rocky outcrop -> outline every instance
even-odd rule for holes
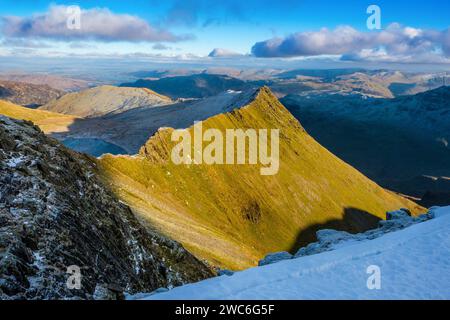
[[[212,275],[211,271],[201,262],[195,258],[179,244],[142,227],[128,207],[117,200],[97,175],[95,162],[89,157],[69,150],[53,139],[47,137],[30,122],[14,120],[0,115],[0,299],[67,299],[120,298],[124,292],[132,293],[155,290],[161,287],[171,287],[203,279]]]
[[[280,261],[292,259],[293,256],[290,253],[286,252],[278,252],[280,253],[275,253],[267,255],[265,258],[259,261],[258,266],[262,266],[272,264]]]

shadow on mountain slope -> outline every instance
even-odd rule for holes
[[[328,222],[311,225],[299,232],[294,246],[289,251],[294,254],[302,247],[317,241],[316,232],[325,229],[331,229],[341,231],[346,231],[350,233],[360,233],[377,227],[380,220],[380,218],[366,211],[357,208],[347,207],[344,211],[342,219],[334,219],[326,221]]]

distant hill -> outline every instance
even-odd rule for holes
[[[295,78],[299,76],[305,76],[322,78],[328,82],[335,80],[336,78],[340,76],[352,74],[356,72],[365,72],[365,69],[351,68],[346,69],[296,69],[283,72],[276,75],[277,78],[284,79]]]
[[[202,70],[193,70],[183,69],[142,71],[129,74],[135,77],[144,78],[131,83],[127,83],[122,85],[136,87],[147,87],[173,98],[200,98],[217,94],[227,90],[235,90],[239,91],[251,88],[255,88],[266,85],[279,97],[283,97],[287,95],[313,95],[334,94],[347,96],[352,95],[358,95],[371,98],[391,98],[419,93],[438,88],[444,83],[450,83],[450,77],[445,73],[406,73],[398,71],[382,70],[369,70],[353,68],[345,69],[300,69],[284,71],[280,70],[261,70],[255,69],[243,70],[228,68],[211,68]]]
[[[88,88],[94,84],[88,81],[80,79],[73,79],[73,78],[54,75],[48,74],[44,74],[12,73],[4,73],[0,75],[0,79],[10,81],[32,84],[39,85],[47,85],[52,88],[62,91],[66,92],[83,90]]]
[[[260,68],[255,68],[249,67],[241,68],[221,66],[212,66],[207,68],[173,68],[165,69],[145,70],[128,73],[129,75],[138,78],[155,80],[161,78],[183,76],[189,76],[197,74],[224,75],[243,80],[261,80],[268,79],[282,72],[280,69]]]
[[[62,96],[64,92],[52,88],[47,85],[42,85],[11,81],[0,80],[0,99],[9,101],[16,104],[29,107],[34,108],[47,103],[52,100],[56,99]]]
[[[383,70],[343,69],[334,69],[316,70],[300,69],[298,70],[291,70],[274,75],[267,83],[276,94],[281,97],[287,95],[322,95],[326,94],[349,95],[358,95],[366,97],[385,98],[391,98],[415,94],[438,88],[446,83],[450,83],[450,77],[446,72],[436,73],[408,73],[399,71]]]
[[[315,240],[315,230],[330,227],[356,233],[376,226],[379,219],[385,217],[385,211],[406,207],[417,213],[424,210],[414,203],[379,187],[352,167],[343,162],[317,143],[266,87],[234,99],[239,103],[232,104],[220,114],[210,117],[203,122],[203,128],[216,128],[223,132],[227,129],[240,128],[265,128],[280,129],[280,171],[274,176],[260,176],[260,165],[175,165],[168,158],[174,144],[169,137],[173,129],[162,128],[146,142],[137,156],[119,156],[105,155],[97,161],[103,177],[120,198],[132,208],[142,221],[146,221],[185,246],[198,257],[206,260],[213,265],[233,269],[240,269],[256,265],[258,261],[268,253],[283,250],[295,251],[300,246]],[[187,130],[192,134],[192,127]]]
[[[450,103],[450,87],[442,87],[412,96],[405,96],[393,99],[365,99],[359,96],[322,95],[312,96],[290,95],[281,100],[287,107],[302,123],[311,135],[331,151],[385,187],[420,198],[428,191],[429,184],[409,182],[421,176],[450,177]]]
[[[122,84],[123,87],[131,87],[148,88],[164,95],[171,97],[172,99],[183,98],[202,98],[216,95],[227,90],[235,90],[239,91],[248,88],[249,86],[246,82],[235,78],[223,75],[201,74],[197,74],[193,75],[162,78],[157,80],[148,80],[140,79],[135,82]]]
[[[31,121],[37,125],[46,133],[51,134],[51,133],[64,132],[68,131],[70,126],[77,120],[77,117],[65,115],[60,114],[41,110],[37,110],[24,107],[13,104],[9,102],[0,100],[0,114],[16,119],[25,120]]]
[[[69,114],[84,117],[95,117],[120,113],[132,109],[144,107],[152,107],[166,105],[172,103],[171,99],[144,88],[132,88],[108,86],[101,86],[74,93],[70,93],[41,107],[39,109],[65,114]]]

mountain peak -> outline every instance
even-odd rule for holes
[[[139,157],[118,157],[107,155],[99,160],[105,176],[120,197],[133,208],[142,218],[183,244],[198,257],[222,268],[239,269],[255,265],[267,253],[286,250],[294,251],[298,246],[314,240],[315,231],[321,228],[335,228],[352,232],[360,232],[376,226],[378,220],[385,216],[385,212],[404,207],[416,213],[423,209],[407,200],[383,189],[329,152],[307,134],[300,124],[267,87],[261,87],[236,97],[239,103],[231,104],[221,113],[202,121],[202,136],[207,129],[220,131],[219,138],[226,139],[226,130],[268,129],[279,129],[279,169],[274,175],[266,176],[261,174],[262,163],[249,164],[246,151],[244,164],[208,164],[196,160],[196,153],[203,153],[211,141],[202,141],[202,150],[195,149],[188,157],[194,162],[175,164],[171,159],[172,150],[178,143],[171,141],[172,128],[161,130],[151,137],[142,148]],[[186,129],[194,142],[197,127],[192,126]],[[226,159],[226,147],[218,158]],[[216,249],[212,252],[206,244]]]
[[[278,129],[285,128],[290,126],[296,129],[304,130],[300,124],[280,102],[277,98],[267,86],[263,86],[255,89],[245,91],[236,96],[227,106],[223,108],[223,112],[206,119],[203,121],[204,127],[215,128],[223,128],[223,121],[233,119],[233,127],[246,129]],[[174,145],[171,141],[170,136],[175,129],[174,128],[162,127],[152,136],[147,141],[140,149],[139,154],[154,162],[165,162],[169,160],[171,150]],[[187,128],[192,134],[193,126]],[[255,115],[261,116],[265,119],[261,119]],[[248,109],[249,113],[242,110]]]

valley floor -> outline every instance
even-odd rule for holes
[[[280,262],[235,273],[231,276],[223,276],[176,288],[167,292],[153,295],[139,295],[134,298],[163,300],[170,299],[207,299],[211,300],[234,299],[405,299],[450,299],[450,207],[433,209],[435,218],[409,227],[399,231],[388,233],[376,239],[372,240],[346,242],[338,246],[332,251]],[[368,281],[374,273],[367,273],[371,266],[378,266],[380,271],[380,289],[368,289]]]

